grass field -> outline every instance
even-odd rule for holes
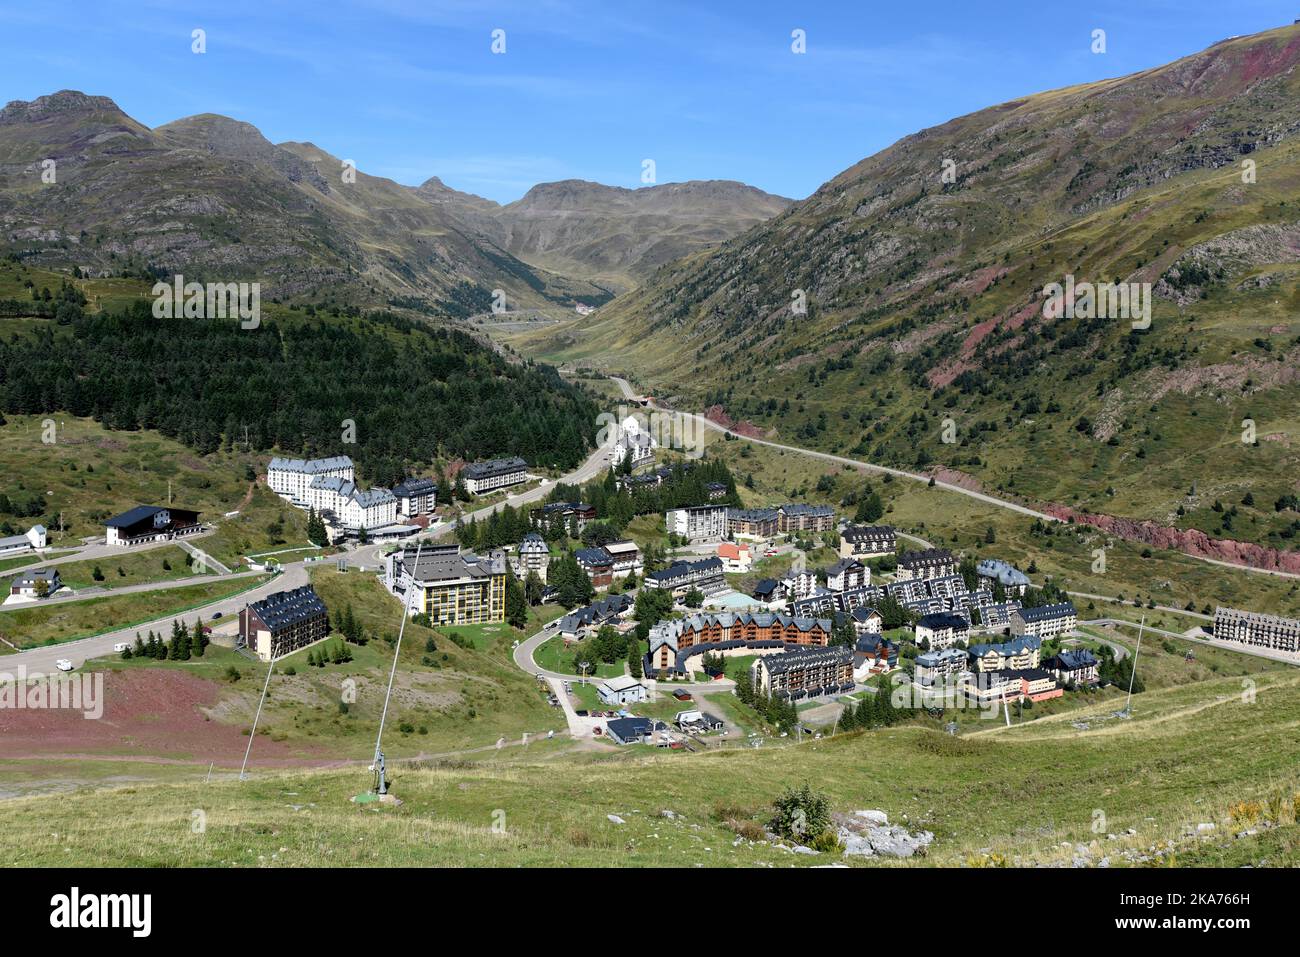
[[[190,567],[190,555],[177,545],[137,552],[125,550],[119,555],[93,560],[63,563],[56,567],[65,586],[74,589],[100,588],[105,590],[146,583],[167,581],[206,573]],[[96,569],[100,570],[101,580],[96,580],[94,575]]]
[[[477,760],[392,766],[391,777],[402,807],[360,810],[349,799],[369,785],[364,768],[285,773],[259,772],[243,784],[223,777],[205,785],[197,772],[191,780],[69,793],[57,801],[23,798],[0,803],[0,846],[11,865],[62,864],[71,858],[88,865],[414,866],[629,865],[801,865],[827,862],[828,855],[799,857],[766,845],[739,841],[723,819],[762,821],[781,787],[806,780],[829,796],[836,811],[880,807],[895,821],[934,831],[937,841],[920,864],[1067,863],[1076,855],[1117,867],[1163,850],[1163,862],[1194,865],[1285,864],[1300,860],[1300,829],[1293,823],[1300,741],[1284,731],[1300,716],[1300,672],[1261,675],[1255,698],[1246,701],[1236,678],[1147,692],[1129,722],[1111,718],[1109,701],[1080,712],[954,738],[920,726],[841,735],[776,750],[744,749],[689,755],[588,756],[578,759],[514,749]],[[1237,840],[1232,835],[1273,814],[1282,823]],[[205,810],[207,828],[196,835],[189,826],[194,808]],[[1185,834],[1201,822],[1216,825],[1209,839]],[[1092,720],[1086,732],[1073,726],[1080,714]],[[658,815],[665,808],[685,816],[673,822]],[[59,837],[35,842],[22,837],[37,832]],[[1233,805],[1261,801],[1258,811]]]
[[[81,601],[0,611],[0,636],[20,648],[57,643],[143,623],[171,614],[179,615],[191,609],[250,588],[263,579],[257,578],[243,578],[234,580],[224,580],[172,589],[91,598]]]
[[[534,660],[543,669],[565,674],[579,674],[578,662],[582,660],[591,661],[591,656],[586,653],[586,641],[577,642],[566,649],[562,639],[557,636],[542,643],[534,653]],[[621,661],[610,663],[593,661],[594,668],[588,670],[587,674],[599,677],[612,677],[625,673],[625,662]]]
[[[0,572],[30,566],[38,566],[45,562],[73,554],[73,550],[56,550],[48,551],[43,555],[29,554],[0,560]]]
[[[51,547],[80,543],[80,538],[103,534],[103,520],[140,504],[167,504],[196,509],[205,523],[217,525],[216,531],[197,544],[227,566],[248,552],[306,545],[305,513],[288,505],[263,486],[252,487],[247,471],[263,469],[266,457],[228,449],[204,456],[155,432],[110,432],[91,420],[62,415],[51,417],[55,429],[49,433],[43,417],[14,415],[0,429],[0,474],[5,475],[2,490],[14,504],[38,499],[44,512],[37,518],[8,518],[12,525],[42,521],[51,531]],[[60,516],[64,530],[60,538],[57,529]],[[235,511],[240,515],[227,519],[226,513]]]

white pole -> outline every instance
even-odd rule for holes
[[[410,601],[416,587],[414,569],[410,577],[410,581],[404,603],[404,612],[395,649],[394,657],[389,680],[376,741],[375,752],[375,761],[379,757],[383,732],[401,646],[405,625],[410,616]],[[418,563],[422,548],[422,542],[417,548],[415,560],[415,569],[418,569]]]
[[[1131,717],[1131,703],[1133,684],[1135,678],[1137,658],[1140,653],[1140,647],[1145,621],[1145,614],[1143,614],[1140,623],[1138,637],[1133,660],[1125,712],[1127,716]]]
[[[268,664],[268,672],[253,724],[240,774],[240,781],[246,779],[245,771],[255,736],[258,722],[269,684],[270,677],[273,672],[275,660],[273,656]]]

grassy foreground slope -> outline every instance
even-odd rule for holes
[[[762,821],[769,801],[785,786],[808,781],[831,796],[835,811],[882,808],[895,820],[937,834],[927,864],[1070,863],[1075,855],[1116,866],[1150,856],[1157,845],[1177,864],[1293,864],[1300,856],[1300,830],[1293,821],[1300,762],[1300,673],[1287,671],[1155,691],[1139,696],[1131,722],[1110,717],[1113,702],[1007,729],[997,724],[959,739],[914,726],[858,733],[787,747],[682,755],[561,756],[551,752],[512,760],[396,767],[390,773],[401,807],[357,806],[348,799],[368,785],[364,768],[258,775],[246,782],[224,780],[77,792],[55,801],[25,798],[0,803],[0,859],[9,864],[226,865],[734,865],[827,863],[829,855],[804,856],[740,839],[723,821]],[[1208,838],[1186,834],[1202,823],[1216,825]],[[193,831],[194,811],[203,810],[204,830]]]

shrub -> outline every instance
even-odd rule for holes
[[[828,829],[818,834],[810,846],[815,850],[821,853],[843,854],[844,846],[835,831]]]
[[[788,788],[772,803],[775,813],[769,825],[774,832],[784,837],[801,840],[808,835],[818,835],[829,828],[829,800],[823,793],[814,792],[806,782],[800,789]]]

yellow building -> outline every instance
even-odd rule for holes
[[[387,557],[385,583],[389,590],[405,601],[410,587],[417,590],[411,605],[411,614],[427,613],[434,625],[464,625],[503,622],[505,617],[506,558],[503,552],[495,551],[485,558],[462,550],[456,545],[425,545],[418,550],[410,546]]]

